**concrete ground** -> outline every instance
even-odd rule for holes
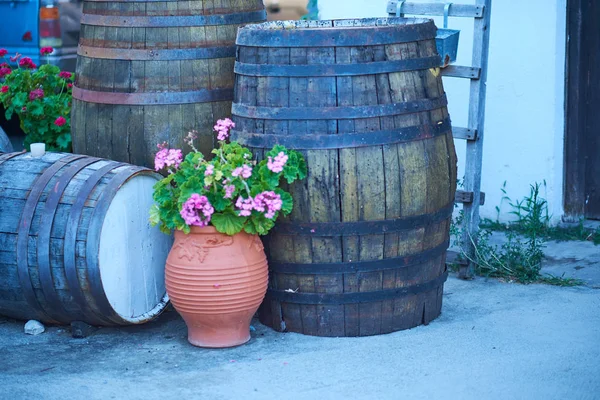
[[[600,248],[588,242],[553,243],[548,248],[547,268],[556,274],[577,277],[586,281],[586,286],[568,288],[537,285],[524,286],[479,278],[473,281],[462,281],[451,276],[446,285],[442,315],[429,325],[387,335],[358,338],[319,338],[290,333],[277,333],[255,321],[251,342],[238,348],[219,350],[198,349],[186,343],[186,326],[174,311],[166,312],[157,321],[138,327],[100,329],[86,339],[73,339],[66,327],[49,327],[44,334],[33,336],[23,335],[23,322],[0,318],[0,399],[285,399],[600,399]]]

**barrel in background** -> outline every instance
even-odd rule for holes
[[[199,131],[196,146],[208,156],[213,148],[213,125],[216,120],[230,115],[234,78],[233,70],[236,30],[240,24],[265,21],[266,14],[261,0],[173,1],[85,0],[83,9],[75,85],[73,92],[72,131],[74,152],[152,167],[157,143],[167,142],[170,147],[183,148],[186,133],[193,129]]]
[[[305,156],[309,171],[307,179],[290,187],[295,203],[294,211],[286,221],[279,223],[265,240],[270,268],[270,286],[260,311],[260,320],[275,329],[322,336],[364,336],[391,332],[428,323],[441,313],[443,286],[447,276],[445,261],[456,182],[456,158],[435,43],[436,28],[431,20],[385,18],[361,20],[273,22],[241,28],[238,32],[235,97],[232,111],[236,126],[231,138],[250,147],[259,155],[277,143],[301,151]]]
[[[69,323],[73,321],[82,321],[95,325],[123,325],[147,322],[160,314],[168,302],[164,281],[164,266],[172,241],[170,237],[149,226],[148,213],[152,203],[152,187],[161,176],[145,168],[86,156],[58,153],[48,153],[41,158],[32,158],[30,153],[0,153],[0,314],[19,319],[33,319],[53,323]]]

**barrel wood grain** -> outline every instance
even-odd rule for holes
[[[199,134],[195,146],[208,156],[214,145],[213,123],[218,119],[230,116],[234,76],[233,72],[236,30],[240,24],[265,21],[264,7],[261,0],[178,1],[100,2],[90,0],[83,3],[83,12],[72,115],[72,131],[74,152],[145,166],[152,167],[157,144],[166,142],[172,147],[183,148],[184,138],[190,130],[197,130]],[[145,18],[144,22],[119,26],[117,17],[130,18]],[[197,97],[184,100],[177,95],[203,92],[202,100]],[[178,18],[193,18],[182,23],[173,23]],[[125,96],[108,100],[111,94],[121,94]],[[146,100],[140,100],[140,94],[147,94]],[[236,21],[227,19],[236,16]],[[205,21],[201,18],[214,18]]]
[[[428,323],[440,314],[443,288],[446,272],[444,262],[456,181],[456,158],[446,106],[418,106],[424,101],[444,98],[440,72],[436,66],[435,31],[426,20],[398,19],[268,23],[241,29],[238,34],[238,55],[233,117],[237,125],[231,136],[258,154],[284,140],[305,156],[309,170],[307,179],[290,187],[295,203],[295,209],[265,240],[270,266],[270,288],[260,311],[261,321],[275,329],[321,336],[363,336],[387,333]],[[362,134],[362,140],[353,139],[348,145],[331,148],[321,139],[299,141],[301,136]],[[326,113],[311,114],[315,110],[355,106],[355,115],[338,120]],[[372,116],[369,107],[394,106],[412,104],[403,111]],[[387,143],[368,143],[379,131],[394,131]],[[307,68],[303,77],[300,66],[323,65],[324,76],[315,75],[315,69]],[[285,76],[277,66],[295,65],[294,76]],[[416,69],[398,69],[404,61],[427,66]],[[293,110],[297,116],[304,108],[305,118],[284,118]],[[304,37],[312,39],[311,46],[301,46]],[[421,35],[417,40],[403,39],[403,31],[410,37]],[[372,62],[385,72],[373,73]],[[420,127],[420,133],[411,136],[408,131]],[[366,35],[374,44],[363,44]]]

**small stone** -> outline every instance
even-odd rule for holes
[[[25,324],[24,329],[24,333],[26,334],[33,335],[37,335],[42,333],[46,330],[45,329],[44,325],[38,321],[34,320],[30,320]]]
[[[71,333],[73,338],[84,338],[90,335],[95,329],[94,327],[84,322],[80,321],[75,321],[71,323]]]

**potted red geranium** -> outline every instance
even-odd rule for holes
[[[0,49],[0,61],[4,60],[0,65],[0,101],[5,109],[5,117],[10,120],[14,114],[19,117],[21,129],[25,132],[25,147],[29,150],[31,143],[45,143],[46,149],[57,151],[71,151],[70,114],[74,74],[66,71],[61,71],[59,67],[48,63],[39,67],[28,57],[23,57],[19,54],[9,58],[10,62],[17,67],[13,69],[6,58],[8,52],[4,49]],[[41,55],[47,55],[53,52],[52,47],[45,47],[41,49]]]
[[[158,224],[165,233],[175,232],[175,242],[167,260],[166,271],[167,291],[176,310],[182,315],[188,326],[188,340],[194,345],[206,347],[227,347],[242,344],[249,340],[249,324],[266,292],[268,280],[267,261],[259,235],[265,235],[273,228],[278,217],[292,212],[293,202],[291,195],[279,186],[285,180],[288,184],[306,177],[306,164],[300,153],[276,145],[260,162],[253,161],[253,153],[236,142],[226,143],[230,129],[235,125],[230,119],[217,121],[218,147],[213,151],[214,159],[208,160],[193,145],[194,131],[187,138],[192,151],[184,157],[181,149],[169,149],[166,144],[160,145],[155,158],[155,170],[167,170],[167,176],[155,185],[154,196],[156,203],[151,212],[151,223]]]

